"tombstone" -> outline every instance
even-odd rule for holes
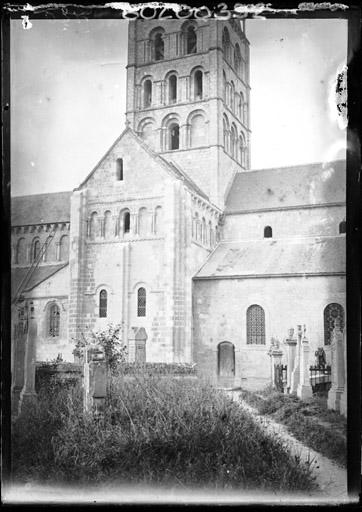
[[[144,327],[132,327],[129,331],[128,338],[128,352],[129,362],[134,362],[140,364],[146,363],[146,342],[148,337],[146,331]]]
[[[84,361],[84,380],[83,384],[84,388],[83,403],[85,412],[95,412],[101,415],[104,411],[107,392],[107,366],[103,347],[95,345],[86,347]]]
[[[344,356],[344,340],[343,333],[341,329],[340,319],[336,317],[331,339],[331,372],[332,386],[328,393],[328,408],[333,409],[339,412],[340,408],[341,397],[344,391],[345,381]]]
[[[313,393],[312,388],[310,383],[309,370],[309,362],[310,346],[308,340],[306,336],[306,329],[304,325],[303,333],[303,337],[301,341],[300,354],[300,362],[299,383],[297,389],[297,395],[300,399],[304,400],[308,398],[312,397]]]
[[[37,325],[35,317],[35,309],[32,300],[29,305],[28,314],[28,322],[26,342],[25,353],[24,376],[24,385],[20,394],[19,409],[19,415],[23,406],[28,403],[31,404],[36,400],[37,396],[35,391],[36,351]]]
[[[271,345],[269,349],[268,354],[270,356],[271,366],[271,383],[273,388],[276,389],[275,374],[275,369],[276,365],[280,365],[282,360],[283,352],[280,347],[280,343],[278,339],[272,338],[271,341]]]
[[[234,384],[235,374],[235,347],[231,342],[225,341],[218,344],[218,352],[217,356],[218,364],[218,382],[220,386],[226,387],[230,387]]]
[[[287,392],[289,393],[291,389],[292,385],[292,373],[294,369],[295,364],[296,352],[297,340],[293,337],[294,333],[294,329],[290,328],[288,331],[288,337],[283,341],[287,346]]]
[[[298,325],[297,341],[296,350],[296,354],[294,366],[293,370],[291,374],[291,381],[290,392],[292,393],[296,393],[299,384],[300,376],[300,371],[301,351],[302,329],[302,325]]]

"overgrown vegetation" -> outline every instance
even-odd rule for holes
[[[269,415],[276,421],[286,425],[288,429],[297,439],[316,451],[344,466],[346,465],[347,444],[346,443],[346,419],[341,415],[334,411],[327,409],[325,397],[318,395],[314,395],[311,399],[301,401],[296,395],[286,395],[269,388],[257,394],[246,391],[242,391],[242,398],[258,410],[259,414]]]
[[[315,485],[309,467],[289,455],[281,440],[268,438],[253,418],[223,394],[198,381],[182,380],[169,377],[137,377],[131,383],[114,377],[112,388],[117,391],[109,398],[104,418],[99,419],[83,414],[79,388],[66,389],[54,383],[40,389],[36,406],[26,409],[13,424],[13,467],[15,480],[55,483],[138,483],[180,486],[202,486],[216,488],[256,488],[288,491],[312,489]]]

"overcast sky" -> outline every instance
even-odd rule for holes
[[[19,195],[70,190],[79,185],[124,129],[126,98],[127,22],[123,20],[31,20],[32,29],[24,30],[20,19],[11,21],[11,179],[12,195]],[[279,19],[275,20],[246,20],[246,33],[251,45],[251,156],[253,169],[322,161],[344,158],[346,132],[337,124],[335,104],[331,100],[336,75],[346,63],[347,37],[347,22],[343,20],[326,20]]]

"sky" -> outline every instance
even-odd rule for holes
[[[11,20],[11,192],[12,196],[69,190],[78,186],[107,151],[125,127],[127,43],[127,22],[123,20],[31,20],[31,28],[23,29],[22,20]],[[346,63],[347,47],[347,21],[342,19],[268,19],[247,19],[246,34],[250,42],[251,76],[251,168],[255,169],[333,160],[345,157],[346,130],[338,123],[333,93],[336,76]]]

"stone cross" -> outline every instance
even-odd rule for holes
[[[331,371],[332,385],[328,395],[328,408],[333,409],[339,412],[340,408],[341,397],[344,392],[345,380],[344,342],[344,341],[343,332],[342,332],[339,318],[336,318],[331,341]]]
[[[299,383],[297,389],[297,396],[303,400],[312,397],[313,393],[312,388],[310,383],[309,370],[309,362],[310,346],[308,340],[306,336],[306,329],[304,324],[303,337],[301,342],[300,353]]]

